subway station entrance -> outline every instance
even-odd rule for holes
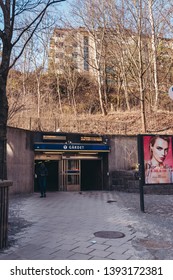
[[[37,174],[37,169],[40,163],[44,162],[48,170],[47,183],[47,191],[81,191],[102,190],[106,189],[108,181],[108,157],[109,147],[106,143],[102,143],[102,137],[81,136],[81,139],[89,139],[91,143],[72,143],[72,141],[67,140],[67,136],[70,137],[70,135],[63,135],[65,143],[57,143],[58,139],[62,141],[62,135],[51,135],[47,134],[42,136],[44,141],[40,142],[35,142],[34,146],[35,154],[35,174]],[[38,179],[35,175],[35,191],[39,191]],[[95,143],[96,139],[99,139],[101,143]],[[49,141],[53,139],[55,141]]]

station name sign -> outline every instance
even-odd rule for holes
[[[63,149],[66,150],[84,150],[85,148],[85,146],[83,145],[77,145],[71,144],[73,145],[65,145],[67,144],[63,145]]]
[[[105,152],[109,152],[110,150],[110,149],[109,145],[99,144],[83,144],[73,143],[67,144],[49,143],[35,143],[34,146],[34,150],[37,151],[65,151],[63,152],[72,151],[88,151]]]

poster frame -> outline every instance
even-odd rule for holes
[[[139,180],[140,198],[140,207],[142,212],[146,211],[145,210],[144,205],[144,186],[161,185],[173,185],[173,182],[167,183],[146,183],[145,180],[145,163],[144,146],[144,137],[147,136],[166,136],[171,138],[172,152],[173,153],[173,136],[171,135],[149,134],[141,134],[137,135],[138,153],[138,157],[139,175]],[[173,158],[173,154],[172,155]]]

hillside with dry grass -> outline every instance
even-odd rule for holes
[[[19,127],[24,129],[44,131],[64,132],[85,133],[108,134],[135,135],[142,133],[141,128],[141,120],[140,111],[128,111],[124,112],[118,111],[120,112],[110,112],[107,116],[103,116],[100,114],[91,115],[93,114],[83,115],[85,114],[75,116],[73,115],[66,114],[58,116],[55,118],[44,117],[39,119],[30,117],[26,118],[17,118],[13,121],[9,121],[8,125],[10,126]],[[146,117],[147,119],[147,133],[160,134],[173,134],[173,112],[157,111],[157,113],[147,113]]]

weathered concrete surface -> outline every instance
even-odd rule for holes
[[[0,260],[11,259],[17,260],[24,259],[40,259],[71,260],[76,259],[83,260],[103,260],[152,259],[173,259],[173,240],[172,236],[173,228],[173,195],[145,195],[145,213],[140,212],[139,198],[139,194],[115,192],[106,192],[64,192],[48,193],[46,198],[39,198],[39,194],[35,193],[30,195],[14,196],[10,198],[9,235],[10,245],[8,249],[0,252]],[[124,238],[117,239],[95,238],[94,233],[98,231],[117,231],[125,234]]]
[[[137,138],[138,137],[134,136],[113,135],[109,137],[110,143],[111,151],[109,155],[109,171],[110,173],[115,171],[116,170],[130,170],[135,167],[138,162],[138,153],[137,142]]]
[[[32,132],[20,129],[9,127],[8,126],[7,135],[7,171],[8,179],[13,181],[13,188],[10,189],[10,193],[28,193],[33,192],[34,188],[34,155],[32,137]]]

